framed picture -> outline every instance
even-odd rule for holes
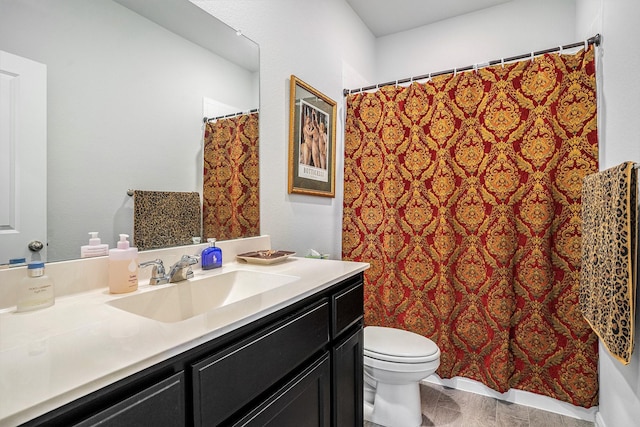
[[[335,147],[336,125],[336,102],[327,97],[293,75],[290,82],[290,115],[288,192],[330,197],[335,197]]]

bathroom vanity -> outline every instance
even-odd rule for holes
[[[3,399],[10,397],[8,381],[18,377],[16,370],[22,369],[29,378],[16,381],[16,393],[0,414],[0,425],[90,425],[237,426],[362,426],[362,375],[363,273],[368,264],[292,258],[278,265],[267,266],[228,264],[212,275],[243,271],[292,277],[290,282],[231,304],[177,321],[160,321],[141,313],[132,313],[113,305],[115,300],[128,297],[110,295],[103,289],[58,300],[51,311],[42,310],[33,322],[73,323],[63,332],[52,329],[40,336],[40,342],[26,341],[24,333],[5,339],[0,354],[4,364],[0,387]],[[25,322],[15,313],[1,312],[0,321]],[[159,291],[142,285],[136,296]],[[48,375],[48,380],[27,373],[29,369]],[[65,317],[68,312],[84,316],[82,320]],[[34,387],[40,385],[47,389],[41,397]],[[178,282],[164,287],[186,286]],[[43,355],[39,366],[34,360]]]

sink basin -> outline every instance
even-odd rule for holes
[[[170,323],[182,321],[212,310],[254,297],[262,293],[279,287],[299,279],[295,276],[285,275],[244,270],[237,270],[220,274],[195,278],[173,284],[156,290],[124,297],[107,303],[116,308],[151,319],[163,322]]]

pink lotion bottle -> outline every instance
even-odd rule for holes
[[[108,272],[109,292],[117,294],[131,292],[137,290],[138,286],[138,250],[134,247],[130,247],[127,234],[119,234],[120,239],[117,244],[117,248],[109,249],[108,268]]]

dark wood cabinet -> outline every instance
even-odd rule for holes
[[[363,309],[363,274],[359,273],[343,281],[280,310],[151,367],[28,422],[25,426],[49,425],[102,426],[147,426],[152,425],[175,426],[196,426],[361,427],[363,407],[363,364],[362,345]]]

